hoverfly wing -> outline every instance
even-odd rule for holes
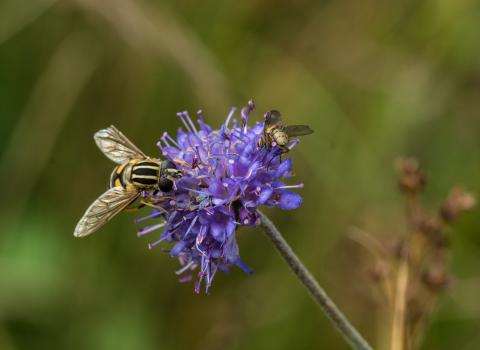
[[[314,132],[309,126],[305,125],[287,125],[284,130],[290,138],[291,137],[303,136],[311,134]]]
[[[272,111],[268,111],[265,115],[265,125],[267,126],[271,126],[276,125],[281,123],[282,119],[282,117],[279,111],[275,110],[270,110]]]
[[[74,234],[75,237],[83,237],[92,233],[108,222],[112,218],[130,204],[137,199],[141,192],[133,191],[127,191],[121,187],[113,187],[108,190],[92,203],[78,223],[75,229]]]
[[[121,164],[125,163],[132,159],[142,159],[148,157],[138,148],[124,135],[113,125],[109,127],[101,130],[94,134],[94,138],[96,143],[102,152],[110,159],[116,163]]]

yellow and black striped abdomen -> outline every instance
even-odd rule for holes
[[[160,167],[159,163],[148,160],[142,160],[132,165],[132,168],[129,181],[135,186],[141,188],[158,186],[160,173]]]
[[[110,188],[117,187],[121,187],[126,188],[126,184],[124,180],[124,173],[128,163],[125,163],[115,167],[111,175],[110,180]]]

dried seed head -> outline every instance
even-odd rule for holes
[[[439,292],[443,290],[448,287],[451,282],[451,277],[446,271],[443,264],[438,264],[432,267],[431,267],[424,273],[422,277],[422,281],[431,291],[435,292]]]
[[[449,243],[448,239],[443,232],[444,226],[444,221],[439,217],[426,214],[423,214],[418,217],[416,224],[420,232],[424,234],[425,236],[435,249],[442,249],[448,247]]]
[[[413,158],[402,158],[397,160],[395,166],[399,175],[399,187],[402,192],[410,194],[414,194],[422,191],[426,184],[426,176],[424,172],[420,169],[417,159]]]
[[[416,223],[419,230],[423,233],[428,236],[436,235],[440,233],[441,233],[443,227],[443,223],[441,219],[437,216],[434,216],[426,214],[423,214],[418,217],[417,223]]]
[[[472,194],[467,192],[462,188],[457,186],[452,189],[440,210],[440,214],[443,219],[447,222],[451,222],[455,220],[462,212],[472,209],[476,204],[476,198]]]

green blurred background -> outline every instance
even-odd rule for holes
[[[289,122],[310,124],[316,132],[292,152],[297,176],[292,182],[305,182],[303,206],[294,212],[267,210],[293,247],[348,316],[375,346],[383,349],[388,332],[381,305],[375,298],[364,265],[358,261],[362,249],[348,241],[347,232],[352,225],[367,229],[379,236],[389,237],[403,233],[402,199],[397,190],[392,164],[398,155],[417,155],[430,175],[425,201],[433,210],[456,182],[480,194],[480,2],[472,0],[381,1],[200,1],[108,0],[0,0],[0,178],[2,182],[0,221],[0,349],[348,349],[346,344],[319,311],[259,230],[239,230],[241,256],[256,272],[251,277],[236,269],[229,274],[217,274],[210,295],[194,295],[192,284],[179,284],[174,272],[179,263],[158,249],[146,250],[151,237],[137,238],[133,220],[138,214],[122,214],[94,236],[81,240],[72,238],[73,227],[93,199],[103,191],[113,164],[101,154],[92,140],[93,132],[113,123],[149,155],[160,155],[155,145],[163,131],[174,133],[179,124],[176,111],[204,109],[208,123],[219,126],[232,105],[242,106],[252,97],[258,106],[254,116],[259,121],[264,111],[274,108],[289,116]],[[462,217],[451,231],[455,283],[442,300],[425,336],[424,349],[480,349],[480,218],[475,211]]]

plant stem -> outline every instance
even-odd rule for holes
[[[301,282],[307,289],[313,298],[318,304],[322,310],[339,331],[346,341],[350,344],[353,349],[360,350],[372,350],[372,348],[360,334],[351,324],[329,297],[310,272],[304,265],[290,247],[281,234],[271,221],[262,213],[258,211],[259,215],[261,219],[260,226],[265,232],[281,255]]]
[[[391,350],[405,350],[405,323],[406,301],[406,296],[408,284],[408,278],[409,270],[408,263],[405,259],[405,261],[401,261],[398,271],[397,276],[397,284],[395,296],[392,325]]]

